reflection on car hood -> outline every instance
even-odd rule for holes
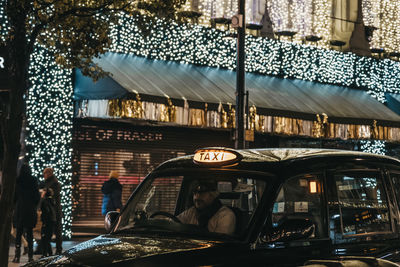
[[[165,237],[161,238],[153,238],[136,236],[132,237],[109,235],[103,235],[91,240],[79,244],[68,250],[50,263],[59,265],[66,264],[79,264],[93,266],[103,265],[102,266],[123,261],[136,259],[149,256],[191,250],[196,250],[210,247],[221,242],[213,241],[207,241],[183,238],[169,238]]]

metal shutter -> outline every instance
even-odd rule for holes
[[[175,157],[193,153],[198,147],[217,146],[223,146],[232,147],[229,130],[216,130],[186,127],[137,125],[129,123],[103,120],[76,119],[74,123],[73,146],[73,213],[74,221],[84,218],[98,218],[102,221],[101,214],[102,195],[101,190],[102,183],[107,179],[111,170],[117,170],[120,176],[119,180],[123,187],[122,201],[124,205],[132,192],[148,173],[161,163]]]

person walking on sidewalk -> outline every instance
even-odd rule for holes
[[[62,217],[61,198],[60,194],[61,190],[61,186],[54,174],[54,170],[51,168],[45,168],[43,172],[43,175],[45,179],[44,184],[44,188],[46,192],[50,187],[52,189],[53,193],[53,198],[55,203],[56,213],[56,221],[54,227],[54,232],[56,236],[56,254],[61,254],[62,252]]]
[[[24,249],[23,250],[23,255],[26,255],[28,252],[28,242],[27,242],[25,237],[24,234],[22,234],[21,239],[21,247],[22,245]],[[11,235],[14,239],[14,244],[15,242],[16,234],[16,230],[13,225],[11,231]]]
[[[42,198],[40,207],[41,211],[41,218],[42,224],[41,235],[42,257],[52,256],[53,255],[50,242],[51,242],[51,238],[54,231],[54,226],[56,222],[56,203],[55,203],[53,190],[51,188],[47,188],[42,191]]]
[[[21,251],[21,239],[24,232],[26,232],[26,237],[28,245],[28,261],[33,261],[33,228],[35,227],[37,220],[37,207],[40,197],[37,180],[32,176],[30,168],[27,164],[22,164],[19,175],[16,182],[16,190],[15,195],[16,205],[13,218],[13,225],[16,229],[15,252],[15,256],[12,262],[19,263]]]
[[[122,195],[122,186],[119,182],[118,180],[119,174],[115,171],[111,171],[109,176],[109,180],[105,181],[102,186],[103,199],[102,210],[102,214],[105,215],[110,211],[119,211],[122,207],[122,203],[121,199]]]

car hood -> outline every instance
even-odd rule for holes
[[[68,265],[97,266],[103,266],[150,256],[193,250],[199,250],[213,247],[221,243],[220,241],[208,241],[184,238],[170,238],[166,237],[158,238],[151,237],[131,236],[103,235],[94,239],[81,243],[66,251],[61,255],[51,260],[46,264],[62,266],[64,264]]]

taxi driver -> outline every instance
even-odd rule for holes
[[[192,224],[197,225],[206,229],[210,232],[222,233],[232,235],[235,230],[236,218],[234,212],[229,208],[223,205],[218,198],[219,194],[216,181],[212,180],[205,180],[201,181],[194,181],[193,198],[194,205],[177,216],[180,221],[185,224]]]

